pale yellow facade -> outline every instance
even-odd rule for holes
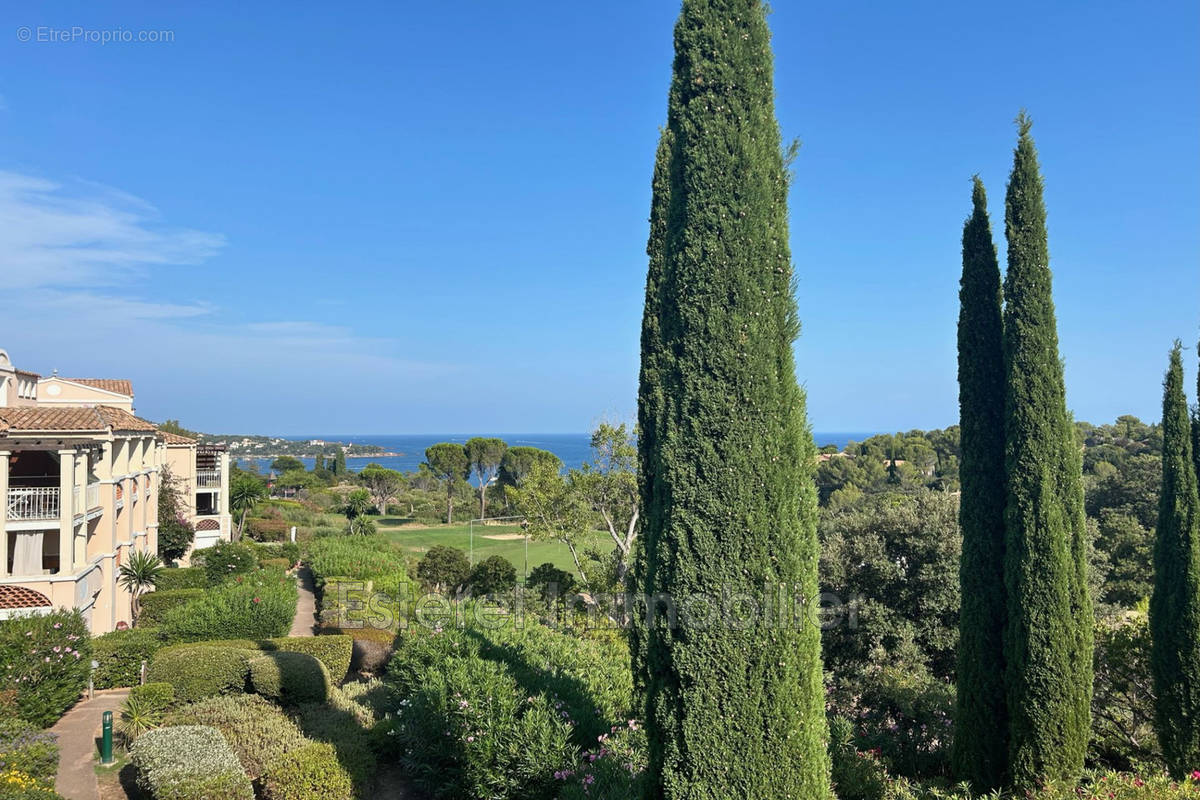
[[[180,478],[180,491],[191,521],[206,530],[196,538],[198,547],[229,539],[228,456],[222,449],[206,447],[195,442],[168,444],[169,436],[132,414],[133,396],[127,381],[47,378],[14,367],[6,353],[0,349],[0,619],[14,614],[42,613],[53,608],[79,608],[95,636],[131,623],[131,596],[118,583],[119,570],[134,550],[157,552],[158,504],[161,471],[167,464]]]

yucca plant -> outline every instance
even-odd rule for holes
[[[123,738],[127,748],[131,746],[136,739],[148,731],[157,728],[162,724],[165,714],[164,709],[159,705],[137,695],[131,695],[122,704],[118,726],[118,731]]]
[[[128,563],[122,564],[119,571],[118,583],[132,595],[132,615],[135,625],[140,612],[140,599],[143,594],[155,587],[159,576],[165,567],[158,556],[148,551],[133,550],[130,555]]]

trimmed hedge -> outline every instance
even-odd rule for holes
[[[0,772],[14,770],[25,774],[37,780],[53,785],[59,762],[59,748],[56,734],[43,731],[31,723],[18,719],[0,719]],[[1,787],[0,797],[7,797]]]
[[[324,635],[316,637],[282,637],[258,640],[250,639],[233,639],[215,640],[178,645],[178,647],[230,647],[267,652],[296,652],[308,654],[320,660],[326,667],[333,682],[340,683],[346,677],[352,658],[353,642],[350,636],[334,635]]]
[[[138,627],[145,628],[155,627],[161,623],[165,615],[174,608],[203,597],[206,593],[205,589],[195,588],[160,590],[143,595],[140,599],[141,610],[138,617]]]
[[[129,698],[145,704],[147,707],[164,712],[169,710],[174,704],[176,699],[174,686],[166,682],[155,682],[131,687]]]
[[[294,722],[277,706],[260,696],[243,694],[211,697],[181,708],[169,714],[165,721],[165,725],[201,725],[214,727],[220,731],[250,777],[256,780],[284,754],[303,748],[309,742]]]
[[[138,772],[138,785],[156,800],[254,800],[252,785],[237,758],[218,730],[208,726],[179,726],[156,729],[141,736],[131,750],[132,761]]]
[[[267,558],[260,561],[260,566],[267,568],[275,568],[287,571],[292,566],[292,562],[285,558]]]
[[[278,570],[257,570],[236,576],[231,583],[210,589],[203,597],[173,609],[165,615],[160,629],[167,640],[173,642],[194,642],[208,640],[236,638],[263,639],[287,635],[296,611],[297,589],[294,580]]]
[[[249,673],[248,661],[256,655],[255,651],[230,647],[190,646],[164,648],[157,653],[147,673],[147,682],[167,682],[174,687],[176,698],[182,702],[190,702],[214,695],[245,692]]]
[[[90,635],[79,611],[56,611],[49,614],[36,616],[22,616],[0,621],[0,691],[15,689],[17,712],[20,717],[40,727],[48,727],[78,700],[87,684],[92,648]]]
[[[323,703],[329,698],[331,683],[329,672],[321,661],[305,653],[281,651],[274,651],[265,653],[250,660],[249,664],[251,685],[255,692],[279,703],[292,706],[307,703]]]
[[[163,570],[156,579],[156,591],[169,591],[183,589],[202,589],[208,587],[208,580],[205,571],[202,567],[188,567],[184,568],[168,568]]]
[[[353,782],[348,772],[339,762],[337,752],[333,746],[324,742],[312,742],[297,750],[284,754],[270,766],[261,783],[263,800],[352,800],[354,793]]]
[[[374,734],[362,726],[360,714],[334,705],[347,705],[352,702],[335,691],[332,704],[307,704],[297,709],[297,720],[304,734],[311,739],[329,743],[335,748],[339,762],[349,773],[361,796],[375,774],[377,766]]]
[[[353,640],[352,652],[350,667],[356,671],[364,671],[377,674],[384,672],[394,652],[396,633],[390,630],[369,627],[357,628],[340,628],[333,627],[323,629],[323,635],[347,635]]]
[[[221,541],[203,550],[203,565],[207,578],[208,585],[219,585],[237,575],[252,572],[258,565],[258,558],[253,548],[248,545]]]
[[[158,632],[152,629],[135,628],[131,630],[110,632],[92,640],[93,658],[99,663],[93,675],[95,689],[106,689],[139,685],[141,678],[141,665],[143,661],[150,663],[163,644]]]

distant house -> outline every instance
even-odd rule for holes
[[[222,541],[230,541],[232,526],[229,505],[229,458],[226,447],[221,444],[202,444],[191,438],[160,430],[158,435],[166,449],[168,465],[173,478],[178,480],[186,515],[196,528],[192,551],[204,549]]]

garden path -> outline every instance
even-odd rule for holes
[[[316,603],[314,591],[315,585],[313,573],[307,565],[303,565],[297,570],[298,586],[298,596],[296,612],[289,635],[293,637],[310,637],[315,635],[316,629]]]
[[[69,800],[100,800],[95,768],[97,747],[96,739],[100,730],[103,711],[113,711],[115,717],[129,693],[127,688],[96,692],[93,699],[78,703],[51,728],[51,732],[57,734],[60,748],[60,757],[55,790]]]

